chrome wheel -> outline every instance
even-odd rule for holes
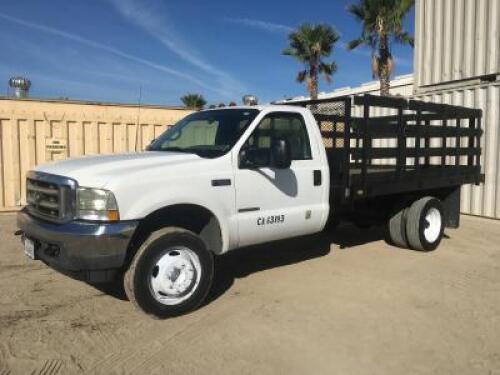
[[[159,302],[166,305],[176,305],[188,299],[195,291],[200,281],[201,275],[201,265],[198,255],[193,251],[186,247],[174,247],[166,250],[159,258],[151,269],[150,286],[152,292],[155,299]]]
[[[441,214],[437,208],[431,207],[427,212],[425,218],[425,224],[424,235],[426,240],[430,243],[432,243],[436,241],[440,235],[441,231],[442,221]]]

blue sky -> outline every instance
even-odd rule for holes
[[[254,93],[264,102],[307,93],[305,87],[294,80],[301,65],[290,57],[281,55],[281,50],[287,46],[287,35],[291,29],[305,22],[331,24],[340,32],[341,39],[332,56],[339,67],[331,85],[321,81],[320,91],[329,91],[337,87],[352,86],[371,80],[369,50],[347,52],[344,43],[360,35],[360,26],[345,10],[346,6],[356,0],[332,0],[314,3],[293,0],[283,1],[210,1],[196,0],[180,1],[156,0],[9,0],[4,0],[0,9],[0,80],[6,83],[2,94],[6,93],[8,77],[15,75],[26,75],[32,80],[31,96],[40,97],[66,97],[78,99],[136,103],[142,87],[142,102],[150,104],[178,105],[180,96],[188,92],[201,93],[212,103],[240,101],[242,94]],[[396,57],[396,75],[412,73],[413,60],[411,47],[394,46],[393,53]],[[408,18],[406,27],[410,32],[414,32],[414,12]]]

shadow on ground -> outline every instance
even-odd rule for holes
[[[124,301],[128,299],[124,290],[123,281],[122,277],[119,277],[116,281],[108,283],[88,284],[98,290],[105,294]]]
[[[236,278],[242,278],[257,272],[297,263],[327,255],[330,251],[331,245],[335,245],[338,249],[343,250],[385,238],[385,234],[382,228],[360,229],[352,225],[343,224],[330,232],[326,231],[313,235],[279,241],[238,249],[216,258],[216,272],[212,289],[205,302],[205,306],[217,299],[230,289]],[[107,284],[96,284],[92,286],[104,293],[121,300],[127,300],[123,287],[122,280]]]
[[[235,250],[216,258],[216,273],[212,289],[205,303],[210,303],[218,298],[231,288],[236,278],[242,278],[254,273],[278,267],[289,265],[324,256],[330,253],[331,245],[335,245],[341,250],[386,238],[383,228],[360,229],[351,225],[341,225],[330,233],[326,231],[313,235],[279,241]]]

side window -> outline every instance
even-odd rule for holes
[[[268,115],[263,119],[246,142],[248,146],[260,149],[269,149],[273,138],[276,137],[287,139],[290,145],[292,160],[307,160],[311,159],[311,152],[309,139],[303,117],[297,113],[275,112]]]

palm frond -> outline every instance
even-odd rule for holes
[[[297,53],[296,49],[291,47],[289,47],[284,49],[283,48],[282,54],[285,55],[291,56],[295,56]]]
[[[412,36],[407,32],[402,32],[394,36],[395,41],[401,44],[407,44],[411,46],[412,47],[414,47],[414,37]]]
[[[325,63],[321,63],[319,66],[319,72],[325,75],[326,76],[330,76],[336,72],[337,68],[337,66],[335,62],[333,62],[329,64]]]
[[[296,82],[303,83],[306,78],[307,74],[307,70],[305,70],[298,72],[296,79],[298,81]]]
[[[356,18],[361,21],[363,21],[364,20],[366,15],[365,10],[365,9],[362,4],[352,4],[347,7],[347,11],[353,15]]]
[[[415,0],[400,0],[399,3],[399,11],[402,18],[408,14],[414,6],[415,4]]]
[[[362,45],[364,45],[369,44],[368,40],[363,38],[359,38],[351,41],[347,44],[347,48],[348,50],[352,50]]]
[[[321,63],[319,66],[319,73],[323,74],[324,79],[330,84],[332,80],[331,77],[337,70],[337,63],[333,62],[329,64],[325,63]]]

